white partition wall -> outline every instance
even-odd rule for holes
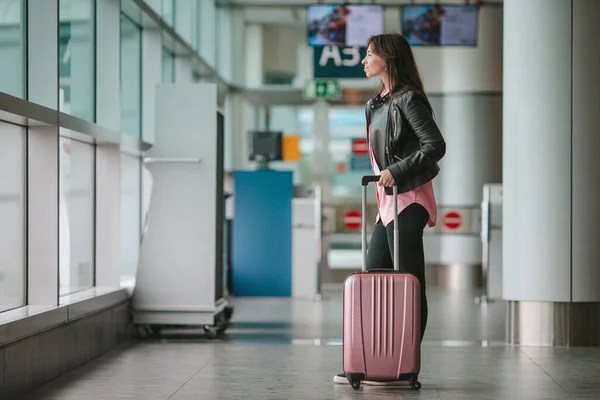
[[[222,261],[222,241],[224,220],[223,175],[223,138],[218,125],[216,84],[159,84],[156,89],[156,134],[154,147],[146,154],[145,165],[152,177],[153,185],[141,250],[133,301],[135,322],[142,324],[163,325],[196,325],[213,324],[215,315],[224,309],[226,302],[222,297],[223,278],[219,274],[219,266]]]

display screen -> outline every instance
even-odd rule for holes
[[[371,36],[383,33],[383,7],[375,5],[315,5],[308,7],[307,17],[308,43],[311,46],[317,46],[333,45],[342,47],[345,46],[357,46],[366,47],[368,41]]]
[[[478,8],[470,5],[436,5],[410,5],[402,6],[401,11],[402,33],[407,39],[411,45],[418,46],[475,46],[477,42]]]
[[[279,161],[283,160],[282,147],[282,132],[266,131],[249,131],[250,139],[250,150],[249,159],[252,161],[264,160],[265,161]]]

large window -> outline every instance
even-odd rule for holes
[[[124,15],[121,15],[121,63],[120,68],[121,104],[121,128],[123,133],[141,138],[141,28]]]
[[[168,50],[163,48],[162,53],[162,83],[171,83],[175,82],[175,56]]]
[[[25,133],[23,128],[0,122],[0,221],[2,221],[0,225],[0,312],[26,305],[26,294],[25,285],[26,279],[25,248],[25,227],[26,223],[25,214],[26,203],[25,164]]]
[[[173,12],[174,7],[173,0],[146,0],[146,2],[153,10],[157,14],[163,18],[168,25],[173,26],[174,13]]]
[[[95,97],[95,11],[95,0],[60,0],[59,49],[60,103],[61,111],[89,121],[94,121]]]
[[[121,190],[121,250],[120,254],[121,260],[121,277],[127,280],[135,277],[139,255],[140,245],[141,223],[141,171],[140,158],[124,154],[121,154],[121,178],[120,182]]]
[[[94,286],[94,275],[95,245],[94,241],[95,223],[95,149],[93,145],[62,137],[60,137],[60,187],[59,210],[60,259],[59,270],[60,296],[69,294]]]
[[[174,13],[175,7],[174,0],[162,0],[162,17],[169,26],[174,26]]]
[[[25,33],[26,27],[25,22],[24,0],[0,0],[0,91],[4,92],[17,97],[25,98],[25,56],[26,52],[25,45]]]
[[[181,38],[193,47],[196,46],[197,31],[199,27],[197,20],[198,13],[196,9],[198,4],[196,0],[178,0],[173,3],[174,28]]]

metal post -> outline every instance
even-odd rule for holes
[[[474,299],[477,304],[487,304],[488,288],[489,251],[490,243],[491,221],[491,195],[489,186],[484,185],[483,190],[483,200],[481,204],[482,218],[481,234],[482,244],[482,274],[483,292],[481,296]]]

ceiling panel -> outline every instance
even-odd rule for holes
[[[304,27],[306,22],[306,10],[308,5],[313,4],[339,4],[340,0],[228,0],[216,0],[223,6],[230,6],[242,8],[245,22],[250,23],[268,25],[293,26]],[[378,4],[388,7],[399,6],[403,4],[430,4],[436,2],[443,4],[462,4],[461,0],[375,0],[374,4]],[[350,0],[349,4],[373,4],[370,0]],[[502,4],[502,0],[484,0],[483,4]],[[470,0],[469,3],[475,3],[475,0]]]
[[[334,0],[217,0],[219,4],[228,5],[260,7],[270,6],[271,7],[300,7],[312,4],[338,4],[342,3],[353,4],[376,4],[390,6],[396,6],[404,4],[429,4],[433,3],[448,4],[459,4],[464,3],[464,1],[458,0],[373,0],[350,0],[346,1]],[[502,3],[504,0],[483,0],[482,4],[495,4]],[[467,2],[473,4],[477,2],[476,0],[470,0]]]
[[[244,20],[249,23],[254,23],[268,25],[296,26],[300,27],[304,27],[306,23],[306,11],[302,8],[288,8],[278,7],[272,8],[254,7],[244,8]]]

